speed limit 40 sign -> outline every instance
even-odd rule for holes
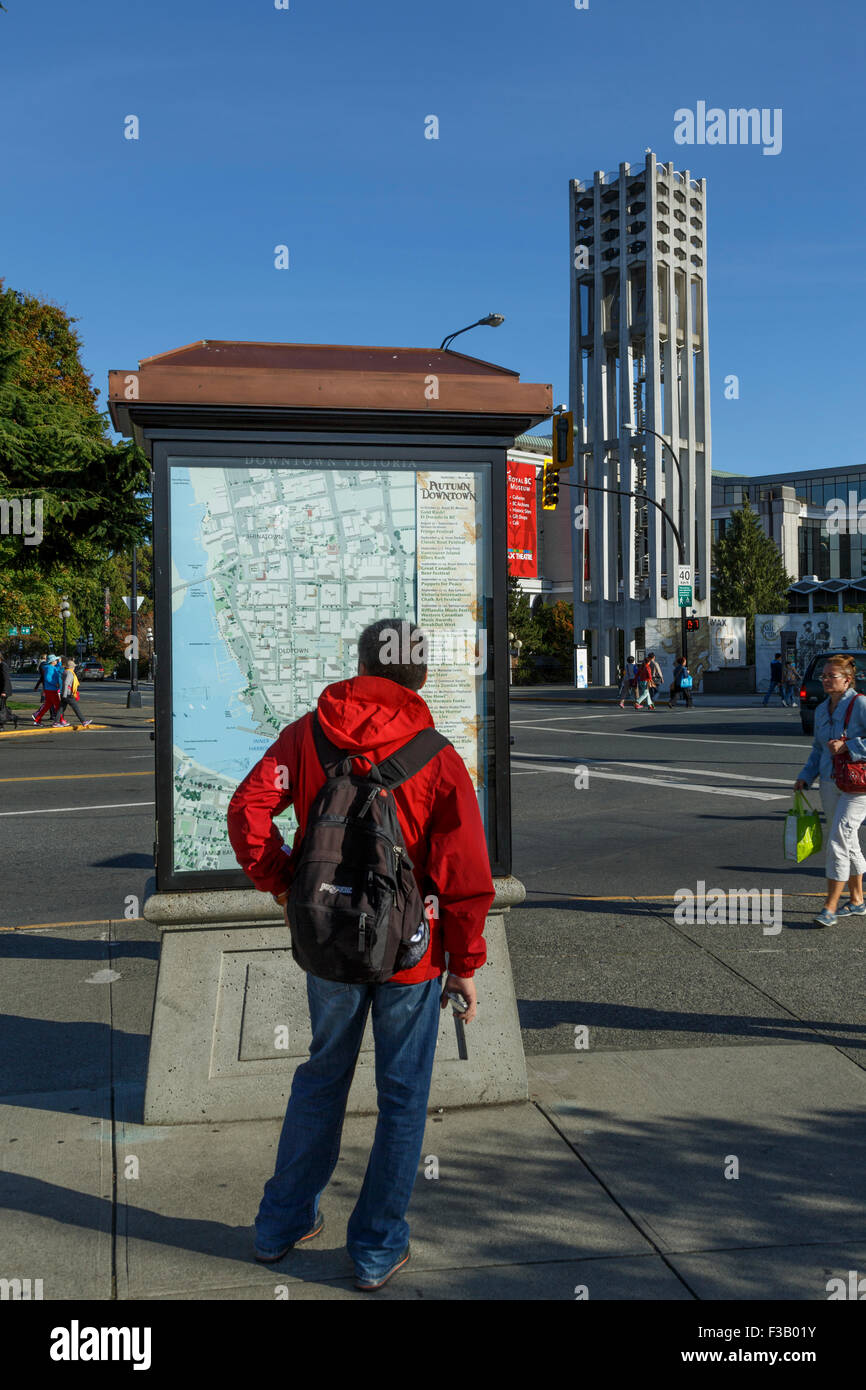
[[[682,608],[691,607],[693,602],[692,579],[692,568],[688,565],[678,565],[677,570],[677,580],[678,606]]]

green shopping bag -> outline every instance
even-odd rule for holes
[[[819,814],[815,812],[802,792],[795,792],[793,806],[786,815],[784,827],[784,860],[799,863],[820,850],[822,846],[822,832]]]

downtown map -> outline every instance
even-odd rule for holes
[[[478,556],[481,546],[480,502],[473,473],[420,474],[410,468],[380,467],[264,466],[269,460],[248,459],[221,466],[171,467],[172,652],[174,872],[237,870],[226,827],[226,811],[234,789],[288,723],[313,707],[323,687],[356,674],[358,635],[364,626],[388,614],[417,618],[428,630],[459,625],[474,631],[478,602]],[[436,671],[433,664],[424,693],[439,728],[455,742],[479,786],[480,681],[469,663]],[[288,843],[297,823],[291,809],[275,822]]]

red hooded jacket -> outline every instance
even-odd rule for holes
[[[485,836],[475,789],[460,755],[449,745],[407,782],[393,790],[396,811],[422,898],[433,892],[438,899],[438,917],[431,921],[431,944],[419,965],[391,977],[394,982],[410,984],[440,977],[445,967],[444,951],[449,952],[448,970],[467,979],[487,960],[483,926],[494,895]],[[293,848],[299,846],[312,802],[326,779],[312,737],[310,712],[288,725],[235,791],[228,809],[228,834],[239,864],[258,889],[278,895],[291,883],[291,862],[272,819],[293,804],[298,823]],[[323,732],[339,748],[368,754],[375,763],[383,762],[423,728],[434,726],[430,710],[420,695],[387,678],[360,676],[327,686],[316,703]],[[363,772],[364,762],[355,762],[355,771]]]

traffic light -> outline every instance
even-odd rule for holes
[[[696,617],[691,617],[686,619],[686,631],[695,631],[699,629],[699,619]]]
[[[555,466],[553,460],[545,457],[543,465],[542,488],[542,508],[548,510],[555,510],[559,495],[559,481],[558,470]]]
[[[573,464],[573,412],[563,412],[553,417],[553,467],[558,470],[571,468]]]

